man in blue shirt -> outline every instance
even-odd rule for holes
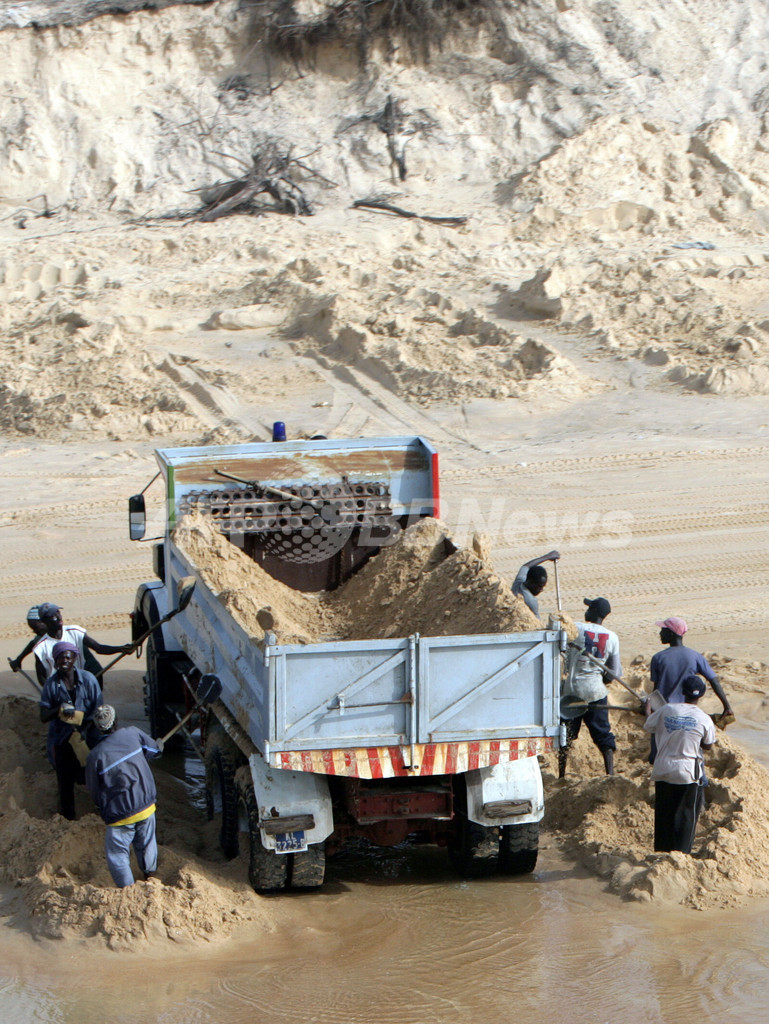
[[[98,741],[99,734],[93,723],[93,715],[101,700],[101,692],[96,678],[89,672],[75,667],[79,652],[75,644],[60,640],[54,647],[52,653],[55,669],[42,687],[39,704],[41,722],[49,722],[48,747],[56,771],[59,797],[59,812],[69,820],[75,820],[75,783],[84,783],[84,766],[89,749]]]
[[[660,627],[660,642],[669,646],[653,656],[650,665],[650,676],[654,689],[659,691],[669,703],[681,703],[683,699],[682,684],[684,679],[694,674],[703,676],[711,685],[723,706],[724,714],[732,714],[732,710],[714,671],[702,654],[683,645],[683,637],[688,629],[686,622],[680,617],[671,617],[655,624]]]
[[[655,624],[660,627],[660,642],[667,645],[667,649],[658,652],[652,657],[650,665],[650,677],[653,684],[653,689],[658,691],[668,703],[678,704],[684,701],[682,685],[685,680],[693,675],[700,675],[709,682],[723,706],[724,716],[733,714],[730,704],[712,668],[702,654],[683,645],[683,637],[688,630],[687,622],[681,617],[670,617]],[[653,765],[656,755],[656,739],[652,736],[649,760]]]

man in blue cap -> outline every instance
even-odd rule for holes
[[[657,749],[651,776],[655,784],[655,821],[654,850],[662,852],[677,851],[691,853],[698,818],[704,802],[704,787],[706,783],[702,751],[710,749],[716,740],[715,726],[711,718],[696,705],[707,689],[705,680],[697,674],[689,674],[681,683],[682,702],[668,703],[654,712],[647,701],[647,718],[643,727],[655,737]]]
[[[14,659],[9,659],[9,664],[13,672],[19,672],[22,663],[25,657],[31,653],[41,637],[47,635],[47,627],[39,615],[39,606],[35,605],[28,610],[26,618],[27,624],[34,634],[19,655]]]
[[[84,783],[84,767],[90,747],[94,746],[100,737],[93,723],[94,712],[101,702],[101,692],[96,679],[91,673],[76,667],[78,647],[67,641],[60,641],[54,645],[52,653],[55,669],[42,687],[39,705],[41,722],[49,723],[48,745],[56,771],[59,796],[59,812],[69,820],[75,820],[75,783]]]

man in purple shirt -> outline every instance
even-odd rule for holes
[[[660,627],[660,642],[667,645],[666,649],[661,650],[652,657],[650,665],[650,677],[653,684],[653,689],[658,691],[668,703],[681,703],[685,700],[682,688],[683,681],[694,674],[699,675],[708,681],[722,704],[724,715],[733,714],[730,704],[712,668],[703,655],[683,645],[683,636],[688,630],[687,624],[682,617],[670,617],[655,624]],[[652,747],[649,760],[653,764],[656,753],[656,744],[652,736]]]
[[[683,645],[683,637],[688,629],[686,622],[680,617],[671,617],[655,624],[660,627],[660,642],[669,646],[652,657],[650,667],[650,677],[655,689],[659,691],[668,703],[681,703],[683,699],[682,684],[684,679],[693,674],[699,674],[708,681],[721,702],[725,714],[731,714],[732,710],[714,671],[702,654]]]

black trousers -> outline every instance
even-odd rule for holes
[[[592,740],[599,751],[616,750],[616,741],[610,725],[608,711],[608,698],[603,698],[589,704],[586,710],[582,715],[566,721],[569,746],[578,736],[583,722],[587,727]]]
[[[704,787],[697,783],[685,784],[673,784],[657,780],[655,784],[655,821],[654,850],[660,852],[680,851],[689,854],[693,844],[698,818],[704,802]]]
[[[53,746],[53,755],[59,794],[59,811],[67,820],[75,820],[75,783],[83,784],[85,780],[85,770],[80,764],[71,744],[68,741],[62,744]]]

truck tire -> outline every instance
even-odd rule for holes
[[[466,810],[467,803],[465,779],[457,775],[454,780],[455,832],[453,841],[449,846],[449,856],[454,867],[463,877],[470,878],[488,877],[498,870],[500,845],[499,828],[495,826],[483,826],[469,819]]]
[[[310,845],[306,851],[290,855],[290,884],[293,889],[317,889],[323,885],[325,874],[325,842]]]
[[[502,872],[511,875],[518,875],[532,872],[535,868],[538,856],[539,824],[535,823],[503,826],[500,847],[499,867]]]
[[[166,733],[176,724],[176,720],[166,707],[169,681],[167,674],[170,670],[164,663],[158,652],[157,646],[154,636],[150,635],[146,642],[146,673],[144,677],[144,699],[145,713],[149,723],[150,734],[154,737],[160,737]]]
[[[232,859],[238,855],[239,849],[238,795],[235,777],[240,756],[235,746],[224,733],[217,731],[210,735],[206,745],[205,760],[205,785],[207,818],[212,821],[217,813],[221,816],[219,835],[220,848],[227,859]]]
[[[286,887],[288,876],[288,860],[290,855],[279,854],[265,848],[262,842],[257,803],[252,782],[240,779],[238,785],[238,805],[240,830],[249,834],[249,864],[248,875],[251,886],[258,894],[262,895],[281,891]]]

